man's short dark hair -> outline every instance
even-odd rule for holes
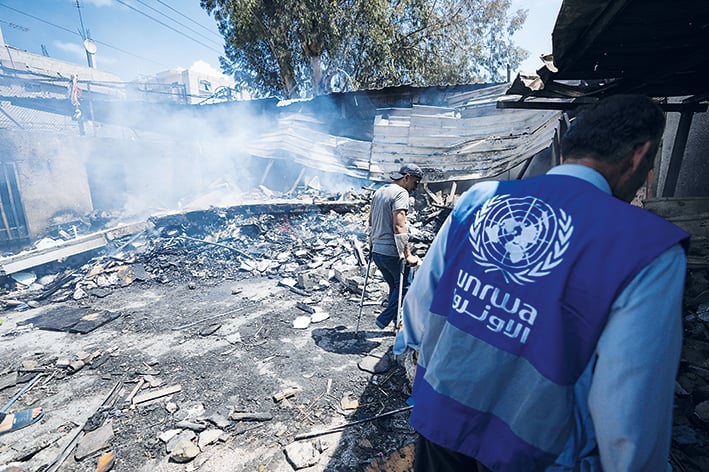
[[[581,110],[561,140],[561,155],[566,159],[574,159],[589,157],[599,161],[614,163],[620,162],[638,145],[648,141],[655,147],[660,141],[665,123],[665,117],[660,107],[647,96],[639,95],[614,95],[600,100],[594,104]]]

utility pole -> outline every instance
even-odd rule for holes
[[[83,40],[83,44],[86,52],[87,62],[89,68],[95,69],[94,57],[97,49],[95,42],[90,38],[90,34],[84,27],[80,4],[79,0],[76,0],[76,5],[80,22],[80,34]],[[89,97],[89,113],[93,131],[95,136],[96,130],[92,97],[90,80],[87,84],[87,90]]]

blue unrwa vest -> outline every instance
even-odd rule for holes
[[[614,299],[640,270],[665,250],[688,237],[682,230],[645,210],[628,205],[580,179],[562,175],[548,175],[515,182],[500,182],[494,195],[478,207],[457,207],[452,213],[445,257],[446,267],[435,292],[431,308],[434,320],[424,335],[414,385],[415,406],[410,419],[413,427],[432,442],[475,458],[493,470],[542,470],[552,464],[574,433],[575,396],[573,386],[590,361]]]

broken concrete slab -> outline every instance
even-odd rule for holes
[[[694,409],[694,414],[701,423],[706,426],[709,426],[709,399],[696,405]]]
[[[284,451],[287,459],[296,470],[312,466],[318,463],[321,453],[311,442],[299,443],[298,441],[285,446]]]
[[[0,376],[0,391],[6,388],[14,386],[17,384],[17,379],[18,375],[16,370],[5,375]]]
[[[220,413],[214,412],[204,416],[202,419],[211,423],[221,429],[228,427],[231,423],[229,418]]]
[[[183,431],[180,429],[171,429],[166,431],[165,431],[158,436],[158,437],[162,442],[167,443],[173,438]]]
[[[293,327],[296,329],[304,329],[308,328],[311,322],[311,317],[309,316],[297,316],[293,321]]]
[[[329,318],[330,314],[326,312],[317,310],[319,311],[317,311],[311,315],[310,319],[311,323],[318,323],[323,321]]]
[[[86,433],[79,441],[74,455],[76,460],[80,461],[88,456],[109,446],[114,436],[114,432],[110,421],[99,428],[93,431]]]
[[[198,446],[201,451],[204,451],[207,446],[219,440],[219,439],[224,433],[224,431],[217,429],[211,429],[203,431],[199,435],[198,442]]]
[[[173,450],[170,455],[170,459],[175,462],[184,463],[188,462],[192,460],[200,454],[200,448],[191,441],[192,440],[183,439],[177,442]]]
[[[358,367],[363,370],[375,374],[380,374],[388,371],[392,367],[393,363],[389,355],[387,354],[381,356],[375,355],[368,355],[358,363]]]
[[[197,436],[195,432],[191,430],[182,430],[166,442],[166,451],[171,454],[176,447],[177,447],[178,443],[185,441],[189,442]]]

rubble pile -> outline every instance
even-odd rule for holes
[[[13,444],[10,437],[0,438],[0,465],[14,463],[30,466],[28,470],[97,470],[101,464],[115,464],[123,470],[277,470],[361,470],[415,440],[406,418],[409,381],[389,350],[393,333],[373,329],[372,307],[379,310],[386,286],[378,277],[370,277],[361,332],[354,331],[366,257],[365,224],[369,209],[366,195],[359,200],[311,205],[265,204],[154,217],[145,232],[118,239],[86,263],[49,277],[43,274],[32,282],[33,286],[7,292],[1,298],[23,304],[9,305],[3,348],[10,360],[0,378],[0,397],[9,396],[32,375],[43,375],[30,396],[26,394],[12,409],[41,404],[48,413],[30,441]],[[425,235],[436,233],[417,222],[421,235],[417,244],[427,244]],[[56,332],[80,333],[80,337],[56,339]]]
[[[384,282],[373,274],[363,293],[367,254],[365,230],[369,209],[369,194],[316,202],[269,202],[156,216],[138,233],[118,237],[90,259],[53,273],[26,274],[6,282],[9,288],[0,298],[5,307],[3,335],[0,342],[6,361],[0,374],[0,398],[5,403],[23,386],[30,386],[10,410],[42,405],[48,414],[19,444],[10,440],[22,433],[0,437],[0,466],[18,464],[24,470],[107,471],[114,463],[122,470],[186,470],[341,471],[408,470],[415,435],[407,423],[410,365],[391,354],[392,332],[375,329],[373,320],[387,294]],[[689,268],[685,295],[684,348],[677,382],[671,462],[675,470],[691,472],[709,470],[709,271],[702,266]],[[426,190],[409,214],[414,249],[423,256],[450,209],[453,199]],[[361,332],[357,315],[360,302],[364,308]]]
[[[685,288],[684,307],[685,315],[683,320],[684,330],[683,350],[675,390],[675,402],[671,462],[675,470],[686,472],[697,472],[709,470],[709,268],[689,268]]]

